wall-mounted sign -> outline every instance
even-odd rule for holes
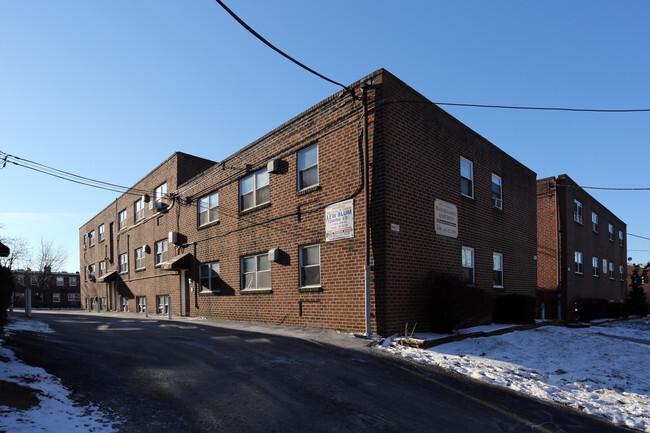
[[[326,242],[350,238],[354,238],[354,199],[348,200],[331,205],[325,208],[326,223]]]
[[[437,234],[456,238],[458,235],[458,213],[456,205],[440,200],[436,199],[434,203],[435,230]]]

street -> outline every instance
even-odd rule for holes
[[[4,344],[26,363],[43,368],[60,379],[71,390],[76,401],[93,403],[111,411],[122,421],[121,432],[356,432],[371,431],[400,432],[588,432],[629,431],[561,406],[535,400],[504,389],[478,383],[436,368],[417,365],[368,346],[370,341],[334,331],[208,320],[169,319],[124,313],[91,313],[75,311],[34,311],[33,318],[47,323],[56,333],[14,332]]]

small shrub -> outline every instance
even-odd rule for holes
[[[620,318],[628,316],[628,305],[624,303],[620,302],[610,302],[608,306],[607,313],[606,317],[611,318]]]
[[[460,278],[446,274],[433,274],[426,280],[424,288],[428,296],[428,304],[427,313],[430,328],[433,332],[448,333],[465,326],[471,326],[489,321],[489,316],[492,309],[491,299],[480,288],[467,286]]]
[[[494,323],[503,323],[526,324],[534,323],[536,314],[536,301],[534,297],[520,294],[509,294],[497,298],[496,303],[496,308],[493,317]]]
[[[10,269],[0,265],[0,328],[4,325],[7,319],[8,315],[7,311],[9,307],[11,302],[11,298],[14,290],[14,283],[12,274]]]
[[[608,317],[609,301],[601,298],[580,298],[576,300],[577,317],[578,321],[587,323],[594,320]]]

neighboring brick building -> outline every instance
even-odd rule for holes
[[[564,175],[537,180],[538,234],[538,306],[545,305],[545,317],[558,319],[558,305],[561,319],[571,322],[578,319],[577,305],[579,300],[590,299],[602,299],[612,302],[626,302],[626,265],[627,261],[626,224],[581,188],[568,176]]]
[[[383,69],[350,86],[355,95],[345,90],[333,95],[217,164],[177,152],[122,196],[80,228],[81,265],[86,275],[81,288],[86,307],[140,311],[147,304],[149,312],[166,312],[169,295],[173,314],[339,329],[386,334],[403,331],[406,323],[427,329],[424,283],[432,272],[462,276],[490,294],[522,293],[534,296],[536,285],[536,225],[535,174]],[[143,194],[154,203],[154,188],[166,182],[166,208],[138,204]],[[372,265],[368,296],[366,292],[366,264]],[[103,240],[97,238],[103,224]]]
[[[32,308],[80,308],[81,306],[79,273],[59,272],[43,272],[27,270],[13,270],[12,273],[14,277],[15,284],[14,297],[13,302],[15,307],[25,307],[25,289],[31,288]]]

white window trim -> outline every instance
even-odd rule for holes
[[[504,288],[504,280],[505,282],[504,273],[504,268],[503,255],[504,254],[500,253],[493,252],[493,272],[500,271],[501,273],[501,284],[499,285],[494,285],[493,283],[493,288]],[[500,258],[499,262],[501,266],[501,270],[494,269],[494,257],[497,256]]]
[[[313,144],[302,149],[297,152],[297,177],[298,191],[300,191],[318,186],[320,181],[319,170],[319,150],[318,143],[313,143]],[[302,185],[301,177],[301,173],[312,168],[312,167],[316,167],[316,177],[317,179],[315,184],[307,186]],[[300,160],[301,155],[314,148],[316,148],[316,163],[305,167],[301,167]]]
[[[593,212],[592,213],[592,231],[595,233],[599,233],[599,217],[597,213]]]
[[[123,253],[118,256],[119,272],[121,274],[128,273],[129,269],[128,257],[128,253]],[[126,259],[123,262],[122,258]],[[125,267],[125,269],[122,268]]]
[[[199,198],[197,202],[197,223],[198,227],[206,226],[219,221],[219,191],[215,191],[211,193]],[[207,200],[207,207],[205,211],[203,211],[207,213],[206,223],[201,224],[201,214],[204,212],[201,212],[201,200]],[[210,220],[210,212],[216,207],[217,216],[215,220]],[[212,206],[213,197],[216,197],[216,204]]]
[[[316,288],[321,287],[321,255],[320,244],[307,244],[299,247],[299,287],[304,288]],[[318,267],[319,271],[319,280],[318,284],[306,285],[304,281],[303,274],[303,268]],[[308,248],[312,248],[314,247],[318,247],[318,265],[305,265],[303,259],[303,251]]]
[[[143,247],[142,247],[135,249],[134,255],[135,257],[135,263],[134,263],[136,271],[146,269],[146,252]],[[140,260],[142,261],[143,265],[142,267],[138,267],[138,251],[142,251],[142,256]]]
[[[619,246],[623,247],[623,233],[620,229],[619,232]]]
[[[615,280],[615,266],[613,262],[611,260],[609,263],[609,279],[611,280]]]
[[[474,198],[474,179],[473,166],[473,162],[461,156],[460,158],[461,162],[460,163],[461,185],[461,195],[462,195],[469,198]],[[464,194],[462,191],[462,180],[464,179],[468,179],[470,182],[471,189],[470,193],[471,195]],[[462,173],[462,162],[464,161],[468,163],[469,163],[470,169],[471,178],[467,178],[463,176]]]
[[[101,224],[98,228],[98,242],[101,242],[105,240],[105,224]]]
[[[270,203],[270,177],[267,185],[260,187],[257,186],[257,176],[262,173],[266,171],[268,177],[268,172],[267,168],[263,168],[246,176],[239,181],[239,208],[240,212],[243,212],[251,210],[263,205]],[[253,185],[252,191],[250,191],[245,194],[252,193],[253,201],[253,205],[244,209],[243,204],[242,183],[251,177]],[[267,201],[259,203],[257,201],[257,190],[268,186],[269,190],[269,198]]]
[[[615,236],[615,232],[613,224],[610,223],[608,226],[609,240],[612,242],[614,242]]]
[[[598,257],[593,257],[592,259],[593,275],[591,276],[600,278],[600,266]]]
[[[474,285],[476,280],[475,279],[475,252],[474,248],[463,246],[462,245],[461,254],[462,254],[461,259],[461,266],[462,268],[471,269],[472,271],[471,285]],[[465,251],[470,251],[471,253],[471,258],[472,264],[471,262],[472,267],[462,265],[462,260],[465,256]]]
[[[217,264],[218,269],[217,273],[217,277],[219,281],[221,281],[220,266],[220,262],[215,260],[214,262],[204,263],[199,266],[199,279],[200,293],[220,293],[220,282],[217,283],[219,287],[215,288],[212,287],[212,279],[208,277],[204,279],[208,279],[208,287],[206,288],[204,287],[203,282],[204,278],[203,273],[204,266],[208,266],[212,270],[212,265]]]
[[[88,235],[89,242],[89,246],[91,247],[95,245],[95,230],[91,230]]]
[[[257,254],[249,255],[241,257],[240,261],[240,265],[241,291],[243,292],[264,291],[268,291],[272,289],[272,283],[270,287],[258,287],[259,277],[258,279],[259,267],[259,256],[267,256],[268,258],[268,253]],[[246,273],[244,273],[244,260],[255,257],[255,271],[253,272],[255,275],[255,288],[245,288],[246,281],[245,280]],[[271,273],[271,263],[269,260],[269,268],[268,272]],[[267,272],[266,270],[261,272]]]
[[[168,247],[169,247],[167,238],[162,240],[158,241],[154,244],[154,260],[155,266],[159,266],[163,263],[168,259]],[[159,250],[159,247],[164,247],[164,249]]]
[[[503,208],[503,185],[502,178],[494,173],[492,173],[491,180],[492,187],[492,191],[493,207],[502,210]],[[494,197],[494,186],[496,183],[499,187],[499,197]],[[493,181],[498,178],[498,183]]]
[[[582,275],[583,275],[584,267],[584,258],[583,253],[579,251],[575,251],[574,254],[574,258],[575,274]],[[579,263],[578,261],[578,256],[580,259]]]
[[[128,225],[127,221],[128,219],[128,213],[127,209],[124,209],[118,213],[118,231],[121,230],[125,229]]]
[[[140,199],[134,202],[134,222],[136,223],[144,219],[145,217],[145,206],[143,198],[140,198]]]
[[[580,224],[583,224],[583,210],[582,203],[574,198],[574,221]]]

